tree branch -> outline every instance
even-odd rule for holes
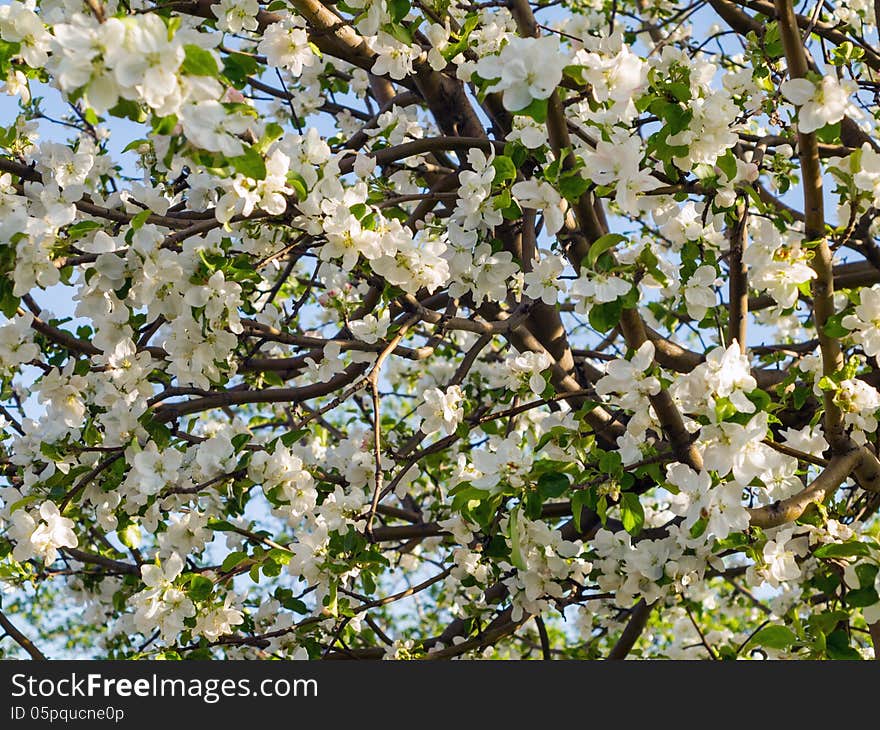
[[[1,610],[0,613],[0,625],[8,636],[9,636],[31,656],[31,660],[46,661],[47,657],[39,650],[37,646],[20,631],[15,626]]]

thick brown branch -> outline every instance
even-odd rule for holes
[[[738,217],[729,234],[730,244],[729,267],[729,304],[728,345],[737,342],[742,353],[746,353],[746,342],[748,311],[748,273],[743,257],[747,243],[748,206],[746,201],[740,201],[738,208]]]
[[[853,471],[864,457],[864,451],[856,450],[844,455],[833,458],[829,464],[806,489],[789,498],[764,507],[754,508],[749,510],[751,524],[763,528],[775,527],[797,520],[811,503],[825,501]]]
[[[654,604],[647,605],[644,599],[640,599],[633,608],[628,622],[617,642],[608,655],[607,660],[623,660],[630,652],[647,625]]]
[[[6,635],[10,637],[29,654],[32,660],[44,661],[48,659],[37,647],[37,646],[20,631],[15,626],[1,610],[0,612],[0,627],[2,627]]]
[[[823,375],[830,376],[842,369],[843,359],[838,340],[825,332],[826,323],[835,312],[833,300],[834,288],[832,269],[832,254],[826,238],[824,215],[823,184],[815,133],[805,133],[798,131],[798,146],[803,186],[806,241],[815,248],[811,266],[816,275],[811,288],[814,304],[815,325],[822,355]],[[809,68],[805,50],[799,32],[791,0],[774,0],[790,78],[796,79],[805,77]],[[834,392],[826,391],[823,397],[825,411],[824,422],[826,438],[836,452],[842,453],[850,446],[845,432],[842,413],[834,401]]]

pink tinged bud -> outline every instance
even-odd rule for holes
[[[226,91],[224,95],[224,101],[231,103],[244,103],[245,99],[244,95],[238,90],[229,86]]]

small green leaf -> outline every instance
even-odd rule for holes
[[[240,433],[232,438],[232,445],[236,451],[241,450],[243,446],[249,442],[252,437],[252,435],[248,433]]]
[[[603,495],[598,499],[596,507],[596,512],[600,519],[603,527],[607,524],[607,515],[608,503],[607,496]]]
[[[571,499],[571,508],[575,529],[579,534],[581,531],[581,522],[583,509],[587,506],[590,500],[590,495],[586,490],[581,489],[574,492]]]
[[[253,75],[257,72],[258,64],[254,57],[241,53],[233,52],[226,55],[223,60],[224,66],[223,73],[225,77],[231,81],[236,88],[244,88],[248,77]]]
[[[409,0],[389,0],[388,5],[388,9],[390,13],[392,22],[397,23],[401,22],[408,14],[411,6]]]
[[[171,135],[178,124],[178,119],[176,115],[172,114],[162,117],[155,117],[152,123],[153,133],[157,135]]]
[[[842,629],[838,629],[827,636],[826,643],[826,649],[828,657],[833,660],[861,660],[861,656],[858,651],[849,645],[849,638],[846,632]]]
[[[264,159],[256,149],[252,147],[248,147],[243,155],[229,158],[229,162],[238,173],[255,180],[263,180],[266,176],[266,167]]]
[[[836,144],[840,143],[841,127],[841,123],[839,122],[833,124],[827,124],[815,132],[817,138],[822,142],[829,144]]]
[[[596,262],[601,254],[611,249],[620,243],[626,240],[626,237],[620,234],[612,233],[600,237],[594,241],[590,247],[586,257],[587,264],[590,268],[594,267]]]
[[[248,553],[241,551],[235,551],[227,555],[221,566],[221,570],[224,572],[228,572],[234,569],[238,565],[248,558]]]
[[[625,530],[632,535],[637,535],[641,530],[645,519],[644,511],[637,494],[630,492],[623,492],[620,497],[620,505],[622,521]]]
[[[76,238],[91,231],[99,229],[103,226],[99,221],[83,220],[68,227],[67,230],[68,236],[72,238]]]
[[[608,332],[613,327],[619,323],[621,314],[623,309],[623,299],[618,299],[611,302],[593,305],[589,310],[588,317],[591,326],[599,332]]]
[[[300,430],[291,431],[284,434],[279,438],[285,447],[289,447],[293,444],[301,439],[310,432],[306,429],[298,429]]]
[[[842,325],[842,319],[846,316],[844,312],[842,312],[829,317],[826,321],[823,327],[824,332],[828,337],[837,338],[841,338],[849,335],[851,331]]]
[[[519,521],[518,516],[520,507],[516,506],[511,512],[509,516],[509,535],[511,542],[511,561],[514,566],[521,570],[526,570],[526,564],[521,552],[521,538],[519,530]]]
[[[216,60],[211,52],[196,45],[192,44],[184,44],[185,57],[180,69],[186,74],[197,76],[216,76],[220,73]]]
[[[283,136],[284,130],[282,126],[274,122],[271,122],[266,125],[263,136],[257,145],[259,152],[264,152],[271,144],[273,142]]]
[[[413,44],[413,37],[411,31],[404,25],[398,22],[385,24],[382,29],[398,41],[409,46]]]
[[[544,124],[546,122],[548,113],[548,103],[547,99],[534,99],[531,103],[522,109],[519,110],[515,113],[528,116],[540,124]]]
[[[20,298],[13,294],[14,288],[13,283],[8,279],[3,276],[0,280],[0,310],[6,317],[10,319],[15,316],[20,304]]]
[[[209,520],[207,524],[207,528],[217,531],[235,531],[236,527],[229,522],[225,520]]]
[[[855,571],[859,579],[860,585],[862,587],[873,587],[880,566],[872,563],[861,563],[855,566]]]
[[[845,599],[847,605],[853,607],[859,607],[861,608],[874,605],[880,601],[880,597],[873,587],[865,587],[847,592]]]
[[[208,577],[196,574],[191,577],[187,591],[191,599],[195,601],[199,601],[207,599],[213,591],[214,584]]]
[[[508,156],[501,155],[493,158],[492,165],[495,170],[495,176],[492,184],[502,184],[505,182],[515,180],[517,175],[517,170],[512,160]]]
[[[150,216],[152,212],[148,209],[142,211],[136,215],[131,219],[130,224],[131,229],[136,231],[142,227]]]
[[[567,174],[560,178],[557,186],[560,193],[565,199],[572,203],[577,202],[590,186],[590,181],[581,176],[580,172],[573,172],[575,173]]]
[[[539,492],[543,499],[556,498],[562,495],[568,488],[570,484],[568,477],[564,474],[555,472],[542,474],[539,478],[537,484]]]
[[[820,558],[838,558],[845,557],[866,556],[871,555],[871,547],[865,543],[859,542],[846,542],[844,543],[836,543],[823,545],[814,551],[814,556]]]
[[[788,627],[776,625],[778,626],[766,626],[755,634],[749,642],[750,645],[762,646],[774,649],[785,649],[797,642],[797,637]]]
[[[728,149],[725,154],[716,160],[716,165],[725,175],[728,181],[731,182],[736,178],[737,170],[736,159],[731,150]]]

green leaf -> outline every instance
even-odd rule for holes
[[[872,563],[861,563],[855,566],[855,571],[859,579],[860,585],[862,587],[873,587],[878,570],[880,570],[880,566]]]
[[[211,52],[196,45],[192,44],[184,44],[185,57],[180,69],[186,74],[197,76],[216,76],[220,73],[216,60]]]
[[[38,494],[33,494],[25,497],[12,503],[9,509],[9,514],[13,513],[17,510],[28,505],[29,504],[41,499],[41,496]]]
[[[848,619],[849,614],[845,611],[828,611],[820,614],[815,614],[808,619],[808,623],[813,629],[827,635],[832,632],[839,623]]]
[[[141,417],[140,421],[151,437],[156,443],[160,450],[166,448],[170,443],[172,432],[165,424],[151,416],[149,412]]]
[[[837,338],[847,337],[851,331],[842,325],[842,321],[846,313],[842,312],[829,317],[826,321],[823,327],[824,332],[828,337]]]
[[[534,99],[531,103],[522,109],[515,111],[519,114],[530,117],[540,124],[544,124],[546,122],[548,113],[548,103],[547,99]]]
[[[537,484],[539,492],[543,499],[556,498],[562,495],[568,488],[570,484],[567,475],[560,473],[554,472],[542,474],[539,478]]]
[[[178,123],[178,119],[176,115],[172,114],[162,117],[154,117],[152,124],[154,134],[159,135],[171,135]]]
[[[623,492],[620,497],[620,505],[622,521],[625,530],[633,535],[637,535],[641,530],[644,523],[644,511],[637,494],[630,492]]]
[[[865,543],[859,542],[846,542],[844,543],[836,543],[823,545],[814,551],[814,556],[820,558],[836,558],[862,556],[867,556],[872,554],[870,546]]]
[[[519,531],[519,519],[518,521],[519,505],[511,511],[509,518],[509,535],[511,542],[511,563],[520,570],[526,570],[526,565],[521,552],[521,539]]]
[[[845,599],[847,606],[862,608],[873,605],[880,602],[880,598],[873,587],[865,587],[847,592]]]
[[[512,160],[508,156],[501,155],[493,158],[492,165],[495,170],[495,176],[492,184],[502,184],[505,182],[515,180],[517,175],[517,170]]]
[[[6,277],[0,277],[0,310],[6,317],[10,319],[14,317],[20,305],[20,298],[13,295],[14,287],[13,282],[9,281]]]
[[[583,509],[588,506],[592,496],[583,488],[574,492],[571,499],[571,506],[575,529],[579,534],[581,531],[581,521]]]
[[[532,520],[536,520],[540,518],[542,510],[543,502],[540,494],[535,491],[526,492],[525,499],[525,515]]]
[[[850,41],[845,41],[831,51],[832,61],[836,66],[842,66],[852,61],[864,57],[864,49],[855,45]]]
[[[228,572],[234,569],[238,565],[248,558],[248,553],[241,551],[235,551],[227,555],[221,566],[221,570],[224,572]]]
[[[279,588],[275,590],[274,596],[281,604],[285,608],[300,614],[304,614],[309,612],[307,605],[299,599],[295,598],[291,589],[285,588]]]
[[[621,298],[617,300],[600,304],[593,305],[589,310],[588,317],[591,326],[599,332],[608,332],[613,327],[619,323],[620,318],[623,308],[623,302]]]
[[[389,23],[382,26],[383,30],[400,42],[407,45],[413,45],[413,39],[411,31],[404,25],[398,22],[393,23]]]
[[[607,524],[607,515],[608,503],[607,496],[603,495],[598,499],[596,507],[596,512],[600,519],[603,527]]]
[[[766,626],[755,634],[750,641],[749,644],[775,649],[785,649],[797,642],[797,637],[788,627],[776,625],[778,626]]]
[[[388,4],[388,8],[393,23],[398,23],[406,17],[410,11],[411,6],[409,0],[389,0]]]
[[[670,94],[679,101],[687,103],[690,99],[691,95],[691,91],[689,83],[681,82],[673,82],[664,86],[664,90]]]
[[[130,224],[131,229],[135,231],[141,228],[146,222],[152,213],[149,209],[142,211],[136,215],[131,219]]]
[[[233,524],[228,521],[224,520],[212,520],[214,519],[208,521],[207,526],[210,529],[217,531],[234,531],[237,529]]]
[[[827,636],[826,643],[826,649],[828,657],[833,660],[861,660],[861,656],[858,651],[849,645],[849,638],[846,632],[842,629],[838,629]]]
[[[774,59],[780,58],[784,53],[784,49],[778,22],[770,22],[766,27],[766,31],[763,38],[764,49],[769,58]]]
[[[76,238],[91,231],[99,229],[103,226],[99,221],[83,220],[68,227],[67,231],[69,238]]]
[[[572,203],[577,202],[590,186],[590,181],[581,176],[579,172],[576,172],[563,176],[559,181],[557,186],[560,193],[565,199]]]
[[[11,42],[0,39],[0,71],[5,75],[11,65],[12,58],[20,53],[21,47],[20,42]]]
[[[273,560],[266,560],[261,567],[263,575],[267,577],[277,577],[281,572],[281,565]]]
[[[736,178],[737,170],[736,159],[731,150],[727,150],[725,154],[716,160],[716,165],[725,175],[728,181],[731,182]]]
[[[599,454],[598,465],[599,470],[604,474],[616,477],[621,475],[623,471],[622,462],[622,458],[618,452],[610,451],[603,451]]]
[[[577,84],[585,87],[588,83],[584,75],[585,67],[580,65],[569,65],[563,68],[563,73],[564,77],[570,78]]]
[[[123,153],[128,151],[135,150],[144,144],[148,143],[148,140],[144,139],[135,139],[127,144],[123,149]]]
[[[241,450],[243,446],[249,442],[252,437],[252,435],[248,433],[241,433],[232,438],[232,445],[236,451]]]
[[[596,262],[601,254],[613,248],[620,243],[627,240],[624,235],[613,233],[609,233],[595,240],[590,247],[586,257],[586,262],[590,268],[594,267]]]
[[[256,149],[252,147],[248,147],[243,155],[229,158],[229,162],[238,173],[255,180],[263,180],[266,176],[266,167],[264,159]]]
[[[668,136],[675,135],[684,130],[685,130],[693,117],[693,113],[688,109],[682,107],[680,103],[675,103],[662,99],[658,99],[651,104],[650,111],[667,123]]]
[[[257,72],[258,64],[254,57],[245,54],[233,52],[225,56],[223,60],[224,66],[223,71],[223,75],[232,82],[236,88],[244,88],[248,77],[253,75]]]
[[[455,43],[451,43],[441,52],[445,60],[449,61],[468,48],[468,38],[470,34],[479,22],[479,16],[475,13],[471,13],[466,18],[459,32],[458,39]]]
[[[298,429],[300,430],[291,431],[284,434],[279,438],[285,447],[289,447],[293,444],[309,434],[308,429]]]
[[[285,548],[273,548],[269,551],[268,555],[270,559],[283,565],[288,565],[293,557],[293,553],[289,550]]]
[[[815,133],[818,140],[827,144],[838,144],[840,141],[841,127],[841,123],[838,122],[834,124],[828,124],[819,129]]]
[[[284,130],[282,126],[274,122],[271,122],[266,125],[264,133],[258,144],[256,146],[261,154],[271,145],[271,143],[278,139],[284,134]]]
[[[308,197],[308,188],[305,179],[297,173],[288,173],[287,179],[288,183],[294,190],[297,200],[301,201]]]
[[[138,123],[143,123],[147,116],[144,110],[140,105],[133,101],[125,99],[120,99],[114,107],[108,110],[109,115],[119,118],[125,118]]]
[[[207,599],[213,591],[214,585],[210,579],[201,575],[196,574],[191,577],[187,590],[188,594],[192,600],[199,601]]]

